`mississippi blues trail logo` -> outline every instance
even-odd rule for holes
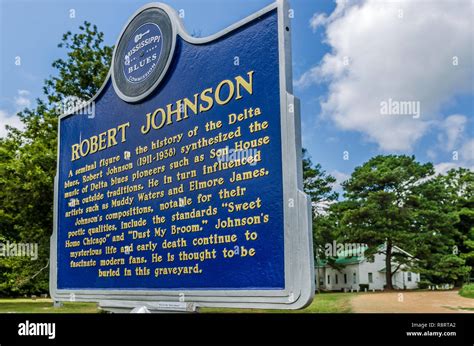
[[[176,40],[176,34],[169,16],[163,9],[153,7],[144,9],[135,15],[127,25],[121,35],[114,51],[112,71],[112,80],[114,88],[120,98],[127,102],[137,102],[148,96],[157,86],[165,74],[172,58]]]
[[[141,82],[150,76],[156,67],[161,55],[163,44],[163,36],[160,27],[154,23],[145,23],[136,30],[127,46],[126,52],[123,63],[123,72],[127,81],[131,83],[136,83]]]

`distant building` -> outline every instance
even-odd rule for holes
[[[320,290],[335,291],[340,291],[361,290],[360,285],[368,285],[368,290],[383,290],[386,283],[385,272],[385,254],[379,252],[375,254],[372,261],[363,256],[364,248],[361,255],[357,256],[348,256],[345,251],[340,252],[334,264],[342,266],[342,269],[338,270],[329,265],[326,260],[321,260],[317,261],[316,272],[317,285]],[[402,265],[392,277],[392,282],[394,289],[416,289],[420,280],[420,274],[408,270],[407,266]],[[393,246],[393,252],[401,252],[413,258],[412,255],[396,246]],[[399,265],[392,260],[392,270],[394,271]],[[383,245],[379,251],[383,251],[384,247]]]

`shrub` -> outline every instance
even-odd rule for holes
[[[461,296],[469,298],[474,298],[474,284],[464,284],[459,292],[459,293]]]
[[[433,285],[430,281],[426,280],[421,280],[418,284],[418,288],[423,289],[427,289],[428,287]]]

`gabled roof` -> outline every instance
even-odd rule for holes
[[[344,258],[339,257],[333,262],[336,264],[342,265],[357,264],[363,261],[364,257],[355,256],[353,257],[342,257]],[[325,259],[323,260],[318,259],[317,263],[317,267],[323,267],[328,264],[328,260]]]
[[[359,248],[361,255],[357,256],[352,256],[353,250],[347,250],[338,252],[338,256],[334,262],[337,265],[341,265],[343,266],[353,264],[358,264],[366,260],[364,253],[368,246],[364,246]],[[316,267],[325,267],[328,263],[328,259],[317,259]],[[412,258],[414,258],[414,256],[402,249],[397,246],[393,246],[393,250],[403,253]],[[386,248],[386,244],[382,244],[378,247],[379,249],[378,254]],[[378,271],[386,270],[384,268]]]
[[[363,246],[358,248],[358,252],[362,253],[359,255],[353,256],[353,250],[346,250],[338,252],[338,256],[335,260],[334,263],[338,265],[344,265],[357,264],[363,261],[365,258],[363,254],[368,247],[367,246]],[[318,259],[316,265],[318,267],[322,267],[328,264],[328,260],[324,259]]]

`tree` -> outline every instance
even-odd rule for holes
[[[311,198],[312,204],[327,201],[333,201],[337,200],[338,196],[337,192],[333,191],[333,184],[337,181],[334,177],[326,173],[322,168],[320,164],[313,165],[312,161],[308,154],[307,150],[303,148],[303,180],[304,190]]]
[[[459,257],[464,260],[466,265],[470,268],[469,276],[474,276],[474,172],[465,168],[451,169],[445,176],[441,175],[437,178],[441,180],[451,197],[453,211],[456,216],[456,222],[454,226],[458,232],[458,237],[453,253],[455,255],[459,253]]]
[[[469,275],[473,267],[474,253],[474,173],[467,169],[459,168],[451,170],[446,175],[439,175],[428,180],[419,186],[420,202],[424,207],[419,209],[418,220],[419,226],[425,236],[417,240],[416,256],[420,258],[419,266],[421,271],[431,283],[452,283],[461,284]]]
[[[334,177],[324,171],[319,163],[314,166],[309,156],[306,149],[303,149],[303,181],[304,191],[310,196],[313,209],[312,221],[313,225],[313,244],[315,257],[324,257],[324,244],[331,242],[333,241],[332,226],[333,220],[327,210],[331,204],[337,200],[338,196],[337,192],[333,191],[333,186],[336,181]]]
[[[349,180],[343,183],[346,200],[340,203],[336,208],[341,216],[341,230],[340,235],[348,241],[366,243],[368,247],[364,254],[369,257],[380,251],[385,254],[385,268],[387,289],[393,289],[392,276],[403,264],[408,264],[413,260],[402,253],[394,250],[394,246],[406,249],[413,249],[413,240],[419,232],[416,217],[419,206],[419,197],[416,191],[416,186],[424,179],[435,173],[431,163],[423,164],[416,162],[414,157],[389,155],[385,156],[380,155],[373,158],[361,166],[356,168]],[[392,263],[398,263],[396,268],[392,270]],[[380,244],[385,244],[385,248],[381,251]]]
[[[79,29],[79,33],[74,34],[67,32],[58,46],[66,49],[68,57],[54,61],[52,66],[57,69],[59,75],[46,79],[44,87],[45,100],[37,99],[37,106],[33,109],[26,109],[18,115],[25,126],[24,132],[8,126],[8,136],[0,139],[0,236],[4,241],[34,243],[39,244],[39,257],[37,261],[31,261],[27,258],[0,258],[0,290],[5,294],[15,294],[48,292],[48,273],[47,268],[49,257],[49,240],[53,225],[53,201],[54,179],[56,170],[57,118],[62,108],[61,104],[69,97],[75,97],[84,100],[91,98],[101,86],[108,72],[113,48],[105,45],[103,41],[103,33],[99,32],[96,26],[86,22]]]
[[[113,50],[113,47],[104,44],[104,34],[98,31],[97,26],[85,21],[83,25],[79,26],[80,32],[74,35],[69,31],[63,35],[62,41],[58,47],[67,49],[67,58],[54,61],[52,65],[58,72],[58,76],[51,77],[45,81],[44,92],[47,97],[50,104],[52,104],[63,101],[69,97],[74,96],[84,100],[89,100],[96,94],[104,82],[110,68]]]

